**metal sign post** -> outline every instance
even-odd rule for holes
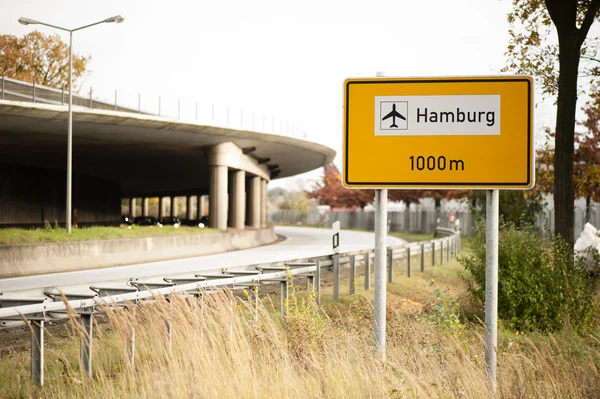
[[[496,392],[497,377],[496,379],[497,343],[498,289],[498,245],[499,211],[499,190],[486,190],[486,267],[485,290],[485,358],[487,370],[493,392]]]
[[[387,189],[377,189],[375,193],[375,271],[374,294],[374,345],[383,361],[386,357],[386,248],[387,224]]]

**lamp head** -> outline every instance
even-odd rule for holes
[[[23,25],[36,24],[38,24],[39,23],[35,20],[24,17],[20,17],[18,20],[19,23]]]
[[[110,23],[121,23],[125,20],[124,19],[122,16],[118,15],[110,18],[108,18],[103,22]]]

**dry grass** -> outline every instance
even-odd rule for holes
[[[106,309],[106,322],[96,326],[94,341],[94,380],[89,381],[79,372],[77,343],[80,332],[76,318],[68,325],[68,338],[47,339],[47,377],[43,390],[29,384],[28,355],[25,351],[2,355],[0,373],[0,392],[2,397],[119,398],[141,397],[163,398],[482,398],[491,396],[484,371],[482,328],[476,323],[459,330],[441,329],[424,321],[418,299],[427,300],[432,298],[421,285],[432,277],[457,290],[456,264],[451,264],[431,269],[421,278],[414,274],[410,284],[398,278],[389,290],[387,362],[382,363],[376,355],[372,343],[372,304],[366,296],[343,297],[343,305],[317,307],[312,298],[293,295],[287,305],[288,319],[286,323],[281,322],[273,309],[279,298],[263,297],[257,313],[245,297],[237,298],[224,293],[203,296],[199,299],[189,296],[173,297],[170,302],[160,297],[132,309]],[[524,337],[503,331],[499,344],[499,398],[592,398],[600,396],[600,379],[598,373],[600,341],[567,333],[555,336],[532,335]],[[125,342],[135,328],[135,366],[131,367]],[[169,346],[165,319],[172,327],[172,347]],[[406,291],[412,287],[413,299],[407,298]]]

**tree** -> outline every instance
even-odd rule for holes
[[[405,203],[408,208],[411,203],[419,204],[421,198],[424,198],[424,190],[406,189],[393,189],[388,191],[388,200],[399,202],[401,201]]]
[[[332,207],[347,208],[360,207],[361,209],[374,201],[374,190],[362,189],[346,189],[341,183],[341,175],[336,166],[332,164],[324,165],[324,174],[322,182],[317,183],[315,188],[311,191],[307,191],[306,195],[310,198],[317,200],[319,204],[328,205]]]
[[[511,223],[519,228],[524,225],[535,226],[537,219],[542,213],[544,208],[542,196],[541,192],[533,191],[528,193],[518,190],[500,190],[499,195],[499,214],[503,221]],[[471,192],[469,199],[472,209],[482,217],[485,216],[486,207],[477,207],[477,204],[485,204],[486,196],[486,192],[481,190]]]
[[[590,48],[586,39],[591,26],[597,18],[600,7],[600,0],[513,0],[513,9],[508,18],[511,27],[509,31],[510,39],[507,52],[509,63],[507,69],[536,76],[541,79],[544,92],[550,95],[557,94],[557,111],[554,162],[555,167],[554,190],[556,232],[572,247],[573,243],[574,207],[575,186],[573,180],[575,116],[579,76],[594,77],[600,75],[600,70],[596,64],[600,61],[589,56]],[[558,45],[553,44],[549,39],[554,25],[558,38]],[[515,30],[514,26],[518,21],[523,29]],[[557,59],[559,68],[557,74],[556,67]],[[580,66],[581,58],[586,61]]]
[[[586,120],[580,124],[586,128],[586,132],[577,132],[574,137],[575,146],[573,174],[575,189],[575,198],[584,198],[586,202],[586,222],[591,221],[591,202],[600,200],[600,91],[595,87],[592,96],[594,101],[586,105],[583,109],[586,115]],[[553,162],[555,149],[547,142],[545,146],[538,151],[538,162],[540,166],[537,172],[537,186],[536,190],[548,194],[554,193],[554,174],[555,170]],[[550,139],[555,136],[553,132],[547,131],[547,135]]]
[[[20,38],[9,34],[0,36],[0,75],[28,82],[32,82],[49,87],[60,88],[68,86],[68,66],[69,47],[60,38],[57,34],[47,35],[37,31],[33,31]],[[78,87],[78,83],[88,72],[88,63],[92,58],[73,53],[73,87]]]
[[[325,172],[322,182],[318,183],[313,191],[307,192],[307,196],[317,200],[320,204],[329,205],[333,207],[347,208],[358,207],[363,208],[367,205],[374,202],[374,190],[370,189],[346,189],[341,183],[341,176],[339,171],[335,165],[331,164],[324,167]],[[422,198],[434,198],[436,202],[436,209],[439,208],[442,199],[460,199],[465,197],[469,193],[468,191],[446,190],[426,190],[404,189],[392,189],[388,191],[388,200],[397,202],[402,201],[408,206],[413,203],[418,204]]]

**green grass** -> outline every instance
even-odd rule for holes
[[[389,235],[403,239],[409,242],[420,241],[425,241],[433,239],[433,233],[422,233],[400,232],[390,232]],[[281,226],[304,227],[313,228],[330,229],[332,226],[314,225],[298,225],[286,223],[272,223],[272,225],[277,226]],[[372,230],[369,230],[357,228],[346,228],[342,230],[355,231],[368,232],[372,232]]]
[[[409,242],[420,241],[424,241],[431,240],[435,237],[433,237],[433,233],[422,233],[400,232],[390,232],[389,235],[403,239]]]
[[[61,228],[35,229],[24,229],[16,228],[0,229],[0,245],[31,244],[82,241],[104,240],[155,237],[174,236],[217,233],[219,230],[206,228],[202,229],[195,227],[183,227],[175,228],[171,226],[158,227],[142,226],[131,226],[131,228],[123,227],[94,227],[73,229],[71,235],[67,234],[65,229]]]

